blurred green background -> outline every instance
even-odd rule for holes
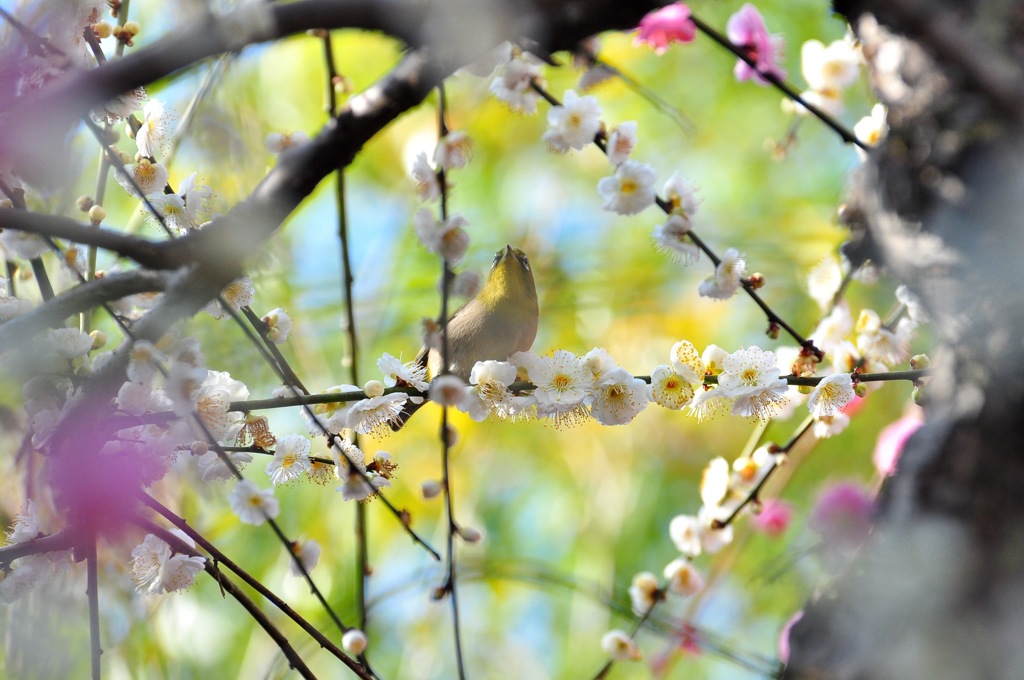
[[[738,456],[757,425],[725,414],[705,423],[651,404],[631,425],[611,428],[592,423],[560,431],[542,422],[477,424],[454,413],[453,487],[457,520],[484,533],[482,543],[458,546],[459,588],[467,669],[473,678],[591,678],[604,662],[599,639],[610,628],[632,625],[626,589],[636,571],[660,571],[677,553],[666,532],[673,515],[698,511],[700,472],[710,458]],[[611,169],[596,147],[559,157],[541,142],[547,107],[532,117],[514,114],[488,94],[489,79],[461,73],[447,83],[451,125],[474,138],[473,162],[452,176],[451,210],[469,218],[472,243],[462,267],[484,275],[494,251],[510,242],[530,255],[541,299],[541,326],[533,351],[604,349],[635,375],[666,362],[674,341],[774,349],[787,343],[766,338],[764,316],[746,296],[719,303],[698,297],[696,284],[712,271],[706,259],[686,268],[655,251],[650,233],[662,216],[653,208],[630,218],[603,212],[595,183]],[[618,80],[595,89],[608,126],[635,119],[640,131],[634,158],[656,167],[660,185],[675,170],[701,187],[696,230],[718,253],[736,246],[767,280],[763,297],[797,329],[810,334],[820,314],[805,287],[808,269],[835,250],[844,237],[833,216],[858,157],[824,126],[806,119],[783,159],[770,151],[793,124],[774,89],[732,80],[733,57],[702,36],[661,56],[633,45],[631,35],[604,35],[600,55],[651,88],[694,123],[689,133]],[[779,629],[809,595],[819,574],[804,518],[822,484],[839,479],[872,480],[871,454],[879,428],[899,417],[911,388],[894,383],[872,394],[847,431],[829,440],[804,442],[765,496],[780,496],[797,508],[796,520],[780,539],[755,533],[741,520],[733,548],[696,560],[711,586],[693,601],[670,600],[659,610],[660,630],[643,630],[638,637],[646,661],[616,666],[612,678],[756,678],[773,671]],[[411,360],[421,343],[421,321],[440,310],[439,261],[418,244],[410,224],[418,203],[408,171],[416,152],[432,153],[437,134],[434,97],[375,138],[346,173],[355,287],[360,380],[380,377],[374,362],[384,351]],[[102,547],[101,593],[105,671],[110,678],[285,677],[287,668],[271,640],[206,577],[186,593],[147,597],[135,593],[127,569],[139,533]],[[171,167],[172,187],[194,171],[214,190],[213,208],[224,213],[249,193],[275,161],[262,145],[268,132],[315,131],[325,122],[323,44],[315,37],[299,36],[241,52],[203,101]],[[296,325],[283,352],[313,391],[349,381],[334,181],[330,179],[301,206],[253,268],[256,313],[283,306]],[[449,602],[428,597],[443,578],[442,567],[409,540],[379,501],[367,505],[371,555],[369,657],[382,678],[454,678]],[[301,581],[288,575],[288,558],[268,528],[242,525],[227,506],[228,485],[199,483],[190,460],[183,458],[152,492],[337,641],[340,637]],[[324,551],[313,577],[345,622],[355,622],[355,507],[333,489],[302,482],[277,489],[285,533],[318,540]],[[82,565],[0,616],[10,643],[24,619],[63,643],[39,656],[7,645],[8,668],[34,668],[38,677],[82,676],[89,665]],[[439,410],[431,404],[400,434],[362,441],[367,454],[386,449],[400,466],[388,498],[411,513],[415,529],[437,548],[444,546],[443,502],[420,497],[421,482],[440,478]],[[187,327],[203,344],[209,367],[246,382],[254,398],[267,397],[277,381],[231,323],[200,315]],[[800,89],[799,46],[809,38],[831,42],[846,31],[824,2],[778,0],[759,4],[771,31],[785,35],[789,76]],[[343,31],[334,33],[335,59],[354,92],[370,86],[401,57],[400,45],[382,36]],[[76,142],[82,185],[64,195],[37,199],[56,212],[73,215],[73,197],[93,191],[96,148],[83,134]],[[344,669],[269,606],[263,605],[321,677],[345,677]],[[211,64],[204,64],[148,90],[181,113]],[[144,30],[136,43],[144,45],[177,22],[160,3],[132,3]],[[21,504],[24,470],[9,454],[0,461],[4,513],[12,515]],[[852,284],[851,308],[891,309],[893,284],[883,278],[877,285]],[[111,182],[106,203],[109,225],[138,224],[137,207]],[[871,109],[864,80],[848,92],[842,120],[850,126]],[[719,28],[741,3],[694,3],[693,10]],[[274,433],[306,432],[297,409],[270,412]],[[580,73],[569,66],[545,71],[555,96],[574,86]],[[804,415],[769,425],[766,440],[785,442]],[[700,652],[683,650],[678,632],[683,622],[697,626]],[[270,485],[259,458],[245,471],[260,487]],[[158,239],[156,227],[143,223],[139,232]],[[11,434],[4,448],[12,453],[20,440]],[[320,438],[313,453],[326,454]]]

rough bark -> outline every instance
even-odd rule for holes
[[[1021,218],[1024,213],[1024,60],[1024,4],[994,0],[963,3],[901,1],[836,3],[862,38],[875,89],[889,108],[890,135],[855,177],[846,214],[854,231],[853,256],[875,258],[918,293],[929,309],[943,345],[934,357],[936,375],[927,389],[926,426],[909,441],[898,468],[880,495],[874,534],[857,559],[811,604],[793,630],[786,678],[1024,678],[1024,486],[1024,300],[1019,262],[1024,246]]]

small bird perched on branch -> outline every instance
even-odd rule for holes
[[[535,338],[539,320],[539,309],[535,285],[529,261],[524,252],[509,245],[496,253],[487,280],[478,294],[452,314],[447,323],[448,345],[448,372],[468,382],[473,366],[480,361],[492,360],[503,361],[516,352],[529,350]],[[442,372],[441,346],[423,346],[416,358],[416,363],[427,368],[427,379],[431,380]],[[421,405],[408,402],[393,429],[399,430]]]

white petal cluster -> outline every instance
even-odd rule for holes
[[[616,168],[613,175],[603,178],[598,183],[598,191],[604,202],[604,209],[624,215],[636,214],[654,204],[656,198],[654,184],[657,178],[655,170],[649,165],[633,160],[626,160]]]
[[[593,142],[601,127],[601,109],[595,97],[591,96],[580,96],[573,90],[567,90],[564,95],[563,103],[550,109],[548,113],[548,129],[542,137],[551,150],[560,153],[566,153],[571,149],[580,150]]]

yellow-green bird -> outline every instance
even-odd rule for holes
[[[473,366],[480,361],[492,360],[503,361],[516,352],[529,350],[535,338],[539,320],[539,308],[534,279],[528,258],[524,252],[508,245],[496,253],[486,282],[478,294],[452,314],[447,322],[449,372],[468,382]],[[431,379],[442,372],[441,348],[424,346],[416,357],[416,363],[427,368],[427,380]],[[401,415],[400,421],[392,426],[397,431],[421,405],[408,402]]]

